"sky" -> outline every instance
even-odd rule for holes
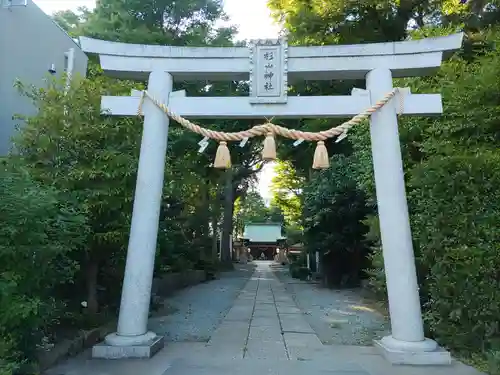
[[[271,20],[269,11],[266,5],[267,0],[224,0],[224,9],[230,19],[229,24],[237,26],[239,31],[236,39],[254,39],[275,38],[278,34],[278,28]],[[45,13],[50,14],[62,10],[77,10],[80,6],[85,6],[91,10],[95,5],[95,0],[33,0]],[[268,204],[270,196],[269,186],[274,175],[274,164],[270,163],[265,166],[259,175],[258,190]]]

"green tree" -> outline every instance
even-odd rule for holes
[[[269,0],[268,4],[275,18],[284,25],[285,29],[289,31],[292,41],[309,44],[345,44],[375,42],[396,41],[405,39],[411,29],[421,29],[429,25],[442,26],[452,23],[458,25],[465,23],[467,28],[471,30],[475,29],[480,25],[490,25],[499,22],[499,4],[498,0],[489,1],[485,0],[474,0],[463,2],[456,0],[386,0],[346,1],[340,0],[326,1],[290,0]]]
[[[346,157],[342,155],[334,155],[331,159],[331,168],[315,173],[315,177],[306,185],[304,193],[304,232],[305,244],[308,251],[313,253],[319,250],[324,265],[325,275],[329,284],[340,286],[346,282],[352,285],[358,283],[362,275],[362,271],[367,250],[364,240],[367,228],[362,221],[370,211],[366,204],[364,193],[358,189],[354,176],[356,159]]]
[[[500,155],[499,151],[477,150],[472,153],[457,149],[453,154],[442,156],[433,156],[412,170],[409,184],[414,240],[418,248],[418,254],[425,295],[425,317],[428,329],[443,345],[453,345],[454,349],[469,353],[479,350],[499,350],[498,317],[500,313],[500,281],[497,276],[500,265],[500,229],[498,223],[500,219],[500,193],[497,188],[500,181]]]
[[[48,185],[43,186],[32,180],[27,172],[13,165],[13,160],[8,160],[8,164],[0,169],[0,198],[2,202],[0,209],[1,226],[0,233],[0,374],[10,374],[25,361],[33,361],[35,357],[35,350],[46,339],[53,341],[53,329],[71,312],[67,304],[71,303],[60,294],[63,285],[71,282],[79,265],[73,261],[75,255],[85,246],[88,230],[85,214],[75,208],[73,199],[70,194],[64,193]]]
[[[237,234],[242,234],[245,224],[263,222],[267,221],[271,219],[271,214],[270,210],[266,205],[264,200],[260,194],[256,191],[249,191],[243,196],[238,198],[235,205],[234,226]]]
[[[36,180],[65,192],[70,192],[75,196],[78,207],[87,214],[91,231],[86,247],[77,260],[81,263],[86,276],[88,311],[95,313],[98,309],[97,291],[99,270],[103,262],[116,261],[115,256],[123,259],[123,251],[126,247],[136,173],[140,132],[140,120],[136,118],[121,118],[102,116],[100,106],[100,96],[105,93],[123,94],[130,91],[131,83],[101,79],[79,79],[75,77],[67,93],[64,88],[64,78],[57,80],[49,80],[47,88],[36,88],[26,87],[19,83],[20,92],[30,98],[39,110],[36,115],[24,118],[25,122],[14,144],[24,163]]]
[[[222,9],[222,2],[218,0],[191,0],[187,1],[161,0],[98,0],[95,9],[89,17],[83,28],[85,35],[101,39],[131,43],[152,44],[187,45],[228,44],[234,32],[233,28],[216,28],[215,23],[224,16]]]
[[[88,20],[91,13],[86,7],[79,7],[76,12],[69,10],[60,11],[56,12],[52,15],[53,20],[72,37],[77,38],[83,34],[82,28]]]
[[[275,167],[275,176],[273,177],[271,186],[272,198],[271,205],[277,207],[283,212],[285,219],[287,225],[297,226],[301,224],[302,208],[302,194],[303,186],[305,182],[305,178],[299,176],[296,170],[290,162],[279,161]]]

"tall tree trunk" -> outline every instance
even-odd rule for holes
[[[212,219],[212,226],[213,230],[212,243],[212,259],[214,262],[217,261],[218,257],[218,224],[217,215],[213,212]]]
[[[221,261],[224,263],[231,263],[231,237],[233,221],[233,208],[234,204],[233,199],[233,189],[232,172],[232,168],[228,168],[225,173],[225,180],[224,203],[224,213],[222,229],[221,246]]]
[[[200,259],[205,260],[208,255],[207,251],[207,247],[209,237],[211,217],[210,214],[210,180],[206,179],[204,185],[201,185],[201,196],[200,213],[203,217],[203,223],[200,229],[200,236],[203,240],[200,247]]]
[[[216,262],[218,258],[218,231],[219,227],[218,223],[219,211],[218,188],[215,195],[215,199],[212,203],[211,217],[212,239],[212,262]]]
[[[99,264],[98,260],[90,258],[86,266],[86,275],[87,297],[87,311],[90,315],[94,315],[98,313],[99,307],[97,296],[97,288]]]

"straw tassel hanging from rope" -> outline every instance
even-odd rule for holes
[[[225,141],[221,141],[217,149],[215,158],[214,163],[214,168],[221,169],[229,169],[231,166],[231,161],[230,152],[226,142]]]
[[[315,151],[314,156],[312,169],[325,169],[329,168],[329,161],[328,152],[324,143],[324,141],[318,141]]]
[[[265,139],[263,144],[262,159],[266,161],[271,161],[276,160],[276,144],[275,140],[274,135],[272,132],[268,132]]]

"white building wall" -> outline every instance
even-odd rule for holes
[[[49,70],[53,63],[58,75],[63,72],[67,63],[65,53],[74,48],[74,63],[73,74],[86,75],[88,58],[75,41],[47,15],[30,0],[27,0],[27,6],[14,6],[10,8],[0,6],[0,147],[0,156],[6,155],[11,147],[11,138],[14,134],[16,125],[21,125],[21,121],[11,119],[15,114],[30,115],[34,114],[36,110],[27,98],[21,97],[13,86],[14,82],[18,78],[25,84],[44,88],[44,80],[49,74]],[[5,0],[0,0],[1,5]]]

